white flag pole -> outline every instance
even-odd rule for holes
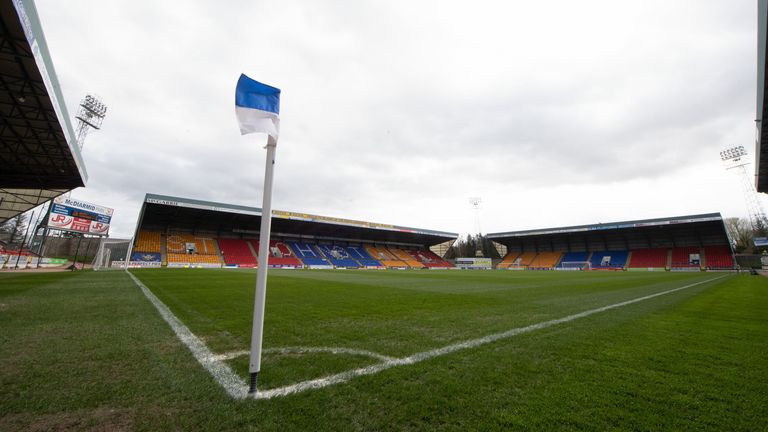
[[[269,135],[266,148],[267,150],[262,209],[258,256],[258,263],[256,289],[254,303],[252,335],[251,339],[250,362],[249,366],[250,378],[249,394],[255,394],[257,389],[257,378],[260,371],[261,363],[262,344],[267,277],[271,223],[271,204],[273,184],[274,168],[277,139]]]

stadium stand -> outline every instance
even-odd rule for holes
[[[292,242],[287,242],[288,246],[292,249],[297,258],[301,260],[306,266],[315,266],[330,267],[333,265],[317,250],[315,245],[301,242],[290,241]]]
[[[645,248],[641,249],[635,249],[631,251],[631,257],[627,268],[666,268],[669,255],[668,249],[664,248]]]
[[[417,260],[409,254],[406,250],[400,248],[392,247],[388,247],[389,251],[398,259],[403,262],[409,267],[417,269],[425,268],[425,265]]]
[[[362,266],[367,267],[380,268],[384,267],[382,263],[373,258],[364,247],[351,245],[346,248],[350,256],[361,264]]]
[[[351,258],[349,254],[345,248],[341,246],[324,244],[319,244],[318,248],[335,267],[354,268],[361,267],[358,262]]]
[[[388,268],[406,268],[408,267],[406,263],[400,260],[394,255],[385,247],[369,246],[365,246],[365,248],[372,257],[377,260],[383,265]]]
[[[558,263],[562,255],[562,252],[539,252],[530,262],[527,269],[551,269],[555,267]]]
[[[161,233],[159,232],[142,230],[138,234],[134,249],[135,251],[140,252],[144,252],[161,253]]]
[[[700,249],[699,247],[679,247],[675,248],[672,248],[671,257],[671,268],[696,268],[701,266]]]
[[[629,253],[627,250],[614,250],[612,251],[598,251],[592,252],[590,262],[593,270],[608,269],[624,269]]]
[[[730,249],[727,245],[722,245],[720,246],[705,246],[704,248],[705,266],[710,269],[734,269],[734,263],[733,256]]]
[[[302,267],[303,263],[297,258],[289,247],[283,242],[275,240],[271,240],[269,246],[270,254],[267,262],[270,267]],[[254,250],[258,252],[259,246],[259,242],[255,240],[251,240]],[[261,261],[260,256],[258,261]]]
[[[521,254],[518,252],[514,252],[510,251],[503,257],[502,261],[498,264],[496,268],[499,269],[504,269],[508,268],[515,263],[516,258]]]
[[[558,262],[558,267],[562,267],[562,263],[585,262],[589,261],[589,257],[590,253],[585,251],[580,252],[568,252],[564,253],[559,263]]]
[[[217,240],[220,251],[226,265],[236,265],[239,267],[250,268],[257,267],[258,261],[247,240],[240,239],[218,238]]]
[[[454,267],[450,263],[441,258],[436,254],[429,250],[408,250],[409,254],[415,259],[421,263],[428,268],[449,268]]]

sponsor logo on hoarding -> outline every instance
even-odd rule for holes
[[[62,196],[54,198],[54,201],[48,223],[49,227],[60,230],[77,232],[102,236],[108,234],[112,215],[114,210],[109,208]]]

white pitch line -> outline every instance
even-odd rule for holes
[[[250,352],[245,350],[241,350],[243,351],[234,351],[221,354],[214,355],[214,358],[218,361],[226,361],[250,354]]]
[[[262,351],[265,353],[277,353],[281,354],[292,353],[321,353],[325,352],[335,354],[344,354],[370,357],[384,362],[396,360],[396,358],[387,356],[377,353],[371,351],[347,348],[339,347],[302,347],[292,347],[272,348]]]
[[[265,354],[292,354],[321,353],[344,354],[370,357],[385,362],[395,360],[396,358],[387,356],[377,353],[371,351],[339,347],[309,347],[296,346],[290,347],[267,348],[262,351]],[[249,355],[249,351],[243,350],[241,351],[236,351],[215,355],[215,359],[222,361],[231,360],[242,356]]]
[[[690,284],[684,286],[589,310],[559,318],[482,337],[415,354],[407,357],[386,361],[382,363],[366,367],[360,368],[321,378],[302,382],[287,386],[261,391],[249,396],[258,399],[270,399],[276,397],[285,396],[313,389],[317,389],[340,383],[346,382],[356,377],[375,374],[384,370],[403,365],[408,365],[461,350],[472,348],[525,333],[542,329],[617,308],[640,302],[686,289],[727,277],[728,275],[718,277]]]
[[[173,330],[178,338],[185,344],[199,362],[225,390],[232,398],[242,399],[247,396],[248,388],[244,380],[234,373],[230,367],[217,358],[200,339],[189,330],[143,283],[131,273],[126,270],[126,272],[133,280]]]

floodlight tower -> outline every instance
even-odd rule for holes
[[[77,141],[80,151],[83,148],[85,139],[91,129],[99,130],[101,126],[107,110],[107,106],[96,96],[89,94],[81,101],[77,115],[74,117],[78,120],[77,131]]]
[[[475,224],[474,228],[475,230],[475,234],[481,234],[480,216],[479,215],[480,205],[482,201],[481,197],[469,197],[469,203],[474,211],[474,220]]]
[[[768,226],[766,223],[766,214],[760,202],[759,197],[752,179],[746,168],[749,163],[747,156],[747,152],[743,146],[734,146],[720,152],[720,157],[726,170],[733,171],[737,174],[740,179],[751,225],[754,232],[758,232],[762,235],[766,234],[765,230]]]
[[[480,220],[480,213],[479,215],[481,201],[483,200],[479,197],[469,197],[469,203],[474,211],[474,220],[475,224],[474,229],[478,242],[476,246],[475,256],[479,257],[483,257],[483,250],[481,229]]]

